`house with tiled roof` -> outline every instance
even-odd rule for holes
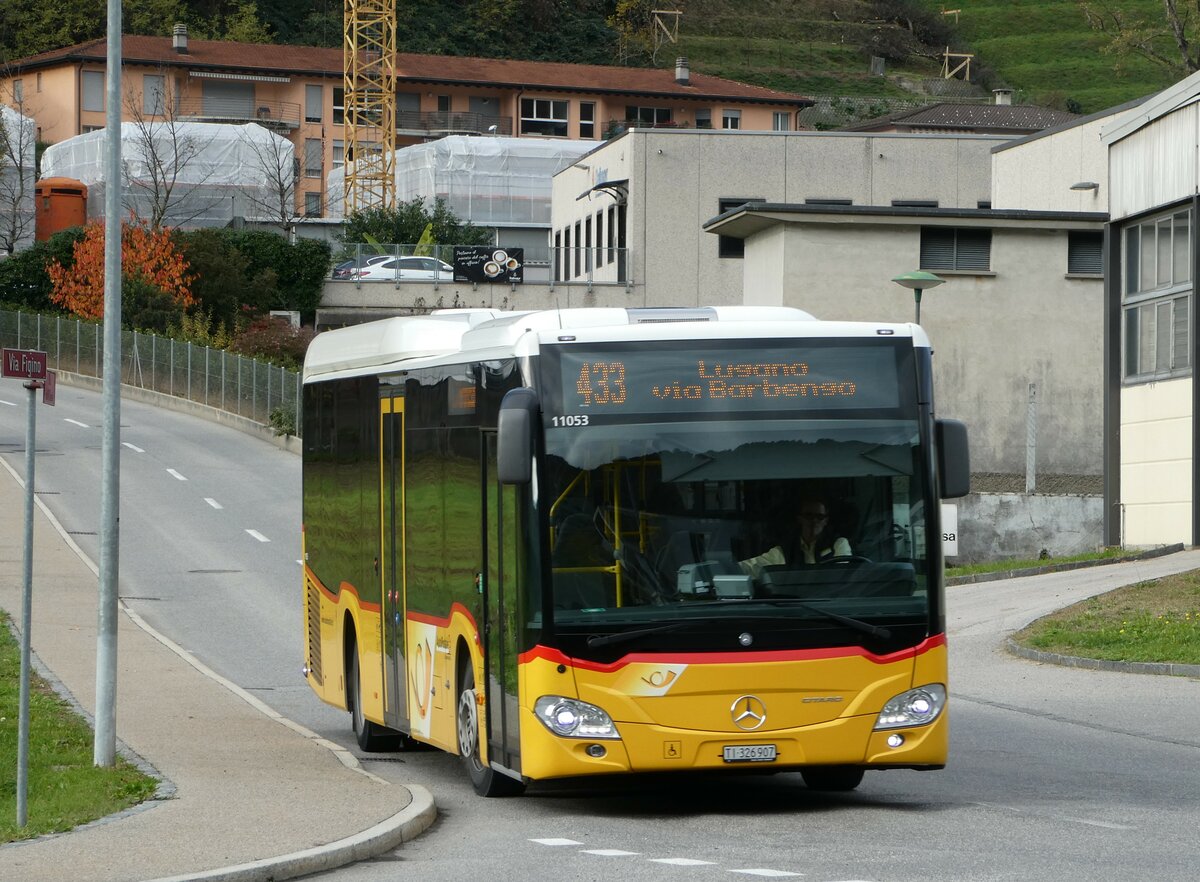
[[[641,126],[765,130],[794,130],[797,113],[812,102],[799,96],[691,72],[684,58],[671,70],[398,53],[396,58],[397,148],[453,134],[554,137],[598,141],[624,128]],[[296,200],[306,215],[322,215],[327,201],[323,190],[326,174],[345,163],[343,51],[338,48],[189,40],[185,28],[177,25],[173,37],[127,35],[122,37],[124,119],[166,108],[173,119],[206,122],[257,122],[292,140],[301,164]],[[39,140],[52,143],[105,126],[107,40],[100,39],[9,62],[0,77],[0,95],[36,121]]]
[[[991,104],[955,102],[944,102],[907,110],[868,120],[844,128],[845,131],[922,133],[927,134],[962,133],[978,134],[1027,135],[1069,123],[1079,118],[1078,114],[1032,105],[1012,105],[1005,90],[999,90],[996,102]]]

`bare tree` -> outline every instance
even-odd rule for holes
[[[0,102],[0,253],[10,255],[33,240],[35,226],[35,205],[34,201],[36,129],[34,121],[25,114],[25,103],[19,87],[9,78],[12,89],[11,106]]]
[[[1140,56],[1166,69],[1174,76],[1181,77],[1200,69],[1200,50],[1195,43],[1200,37],[1200,0],[1163,0],[1162,16],[1145,11],[1131,10],[1120,0],[1081,0],[1080,6],[1090,26],[1108,37],[1109,41],[1104,51],[1121,58],[1133,55]]]
[[[123,151],[124,202],[125,208],[157,230],[164,225],[185,226],[215,211],[222,198],[214,189],[214,164],[203,161],[203,155],[212,143],[212,136],[203,132],[203,126],[179,118],[177,102],[171,100],[164,86],[156,91],[146,92],[128,91],[126,103],[130,136],[128,151]],[[159,82],[168,82],[164,75]]]
[[[247,124],[243,129],[243,140],[249,159],[250,170],[258,177],[260,187],[245,187],[244,194],[252,209],[260,216],[281,226],[286,234],[291,237],[300,214],[296,209],[297,177],[298,171],[295,155],[295,148],[291,141],[255,124]]]

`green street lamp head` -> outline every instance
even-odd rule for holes
[[[896,276],[891,280],[904,287],[915,290],[921,290],[935,287],[945,282],[945,279],[926,271],[913,271]]]
[[[920,324],[920,307],[922,291],[928,288],[932,288],[944,283],[944,279],[930,272],[917,270],[896,276],[891,280],[904,287],[913,290],[916,308],[915,323]]]

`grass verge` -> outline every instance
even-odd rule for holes
[[[1072,563],[1097,560],[1118,560],[1135,557],[1141,554],[1143,550],[1112,547],[1100,551],[1068,556],[1043,559],[999,560],[946,568],[945,575],[949,578],[970,575],[1035,568],[1050,565]]]
[[[20,673],[20,649],[10,630],[8,616],[0,610],[0,843],[32,838],[49,833],[65,831],[139,803],[154,795],[157,782],[120,757],[111,769],[93,766],[93,731],[86,722],[40,678],[33,674],[30,687],[29,746],[26,803],[28,821],[24,828],[16,826],[16,798]]]
[[[1028,648],[1064,655],[1116,661],[1200,664],[1200,569],[1118,589],[1081,602],[1038,620],[1013,636],[1015,642]]]

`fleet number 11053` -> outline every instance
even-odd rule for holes
[[[564,415],[562,416],[552,416],[552,427],[576,427],[587,426],[589,423],[589,415]]]

